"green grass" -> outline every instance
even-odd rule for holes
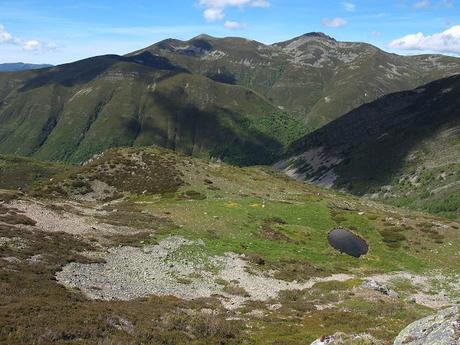
[[[252,337],[255,344],[291,344],[295,345],[309,343],[323,336],[343,332],[350,335],[357,334],[371,334],[375,337],[385,342],[391,343],[400,331],[411,322],[432,313],[429,309],[413,304],[406,304],[401,301],[384,298],[378,298],[373,301],[353,296],[350,289],[358,282],[351,281],[342,283],[336,282],[315,285],[313,289],[302,291],[293,291],[282,293],[280,297],[283,307],[277,314],[270,314],[257,322],[254,322],[255,330]],[[323,310],[316,310],[312,305],[322,303],[336,303],[336,306]],[[295,321],[287,319],[288,314]]]
[[[439,267],[458,246],[447,247],[447,241],[427,232],[413,220],[403,217],[411,225],[406,228],[391,228],[382,220],[389,216],[385,211],[364,206],[357,200],[345,195],[326,194],[321,191],[318,198],[314,188],[296,182],[278,178],[256,168],[242,170],[223,165],[210,169],[198,164],[188,168],[183,187],[174,195],[163,197],[143,195],[130,199],[153,214],[162,215],[174,221],[177,227],[159,232],[157,239],[173,234],[204,241],[209,254],[222,255],[228,251],[255,257],[266,263],[266,267],[281,267],[291,265],[293,272],[302,264],[312,269],[303,273],[321,275],[339,271],[384,272],[406,270],[419,273]],[[327,233],[336,226],[348,228],[364,238],[370,246],[369,254],[359,260],[338,253],[327,244]],[[182,190],[197,193],[201,197],[184,199]],[[430,253],[438,247],[447,252],[440,257]],[[348,210],[333,205],[350,204],[358,205]],[[421,236],[428,239],[423,244],[418,241]],[[454,236],[454,228],[447,237]],[[196,178],[205,174],[206,178]],[[359,214],[360,208],[365,214]],[[217,188],[208,189],[210,185]]]
[[[101,180],[127,198],[111,203],[95,202],[106,213],[99,216],[97,221],[137,229],[137,233],[104,236],[101,240],[104,246],[126,245],[140,247],[151,245],[168,236],[177,235],[204,242],[183,246],[170,254],[171,263],[186,260],[209,272],[217,271],[209,257],[232,252],[245,255],[250,273],[257,270],[272,274],[278,279],[303,281],[338,273],[350,273],[354,278],[344,282],[324,282],[304,291],[285,291],[273,300],[248,302],[236,312],[223,310],[216,298],[193,301],[184,301],[169,297],[152,297],[127,302],[109,301],[89,301],[77,291],[63,289],[53,278],[54,272],[70,261],[93,262],[77,253],[84,250],[92,250],[99,240],[58,233],[44,236],[42,232],[28,231],[18,232],[14,224],[30,222],[19,214],[7,213],[0,207],[0,217],[11,224],[0,227],[0,236],[19,236],[30,245],[23,248],[0,247],[0,256],[15,256],[24,260],[12,270],[1,270],[0,281],[7,302],[0,312],[0,340],[12,345],[30,343],[32,339],[43,339],[42,343],[58,342],[96,344],[106,341],[146,344],[299,344],[305,344],[323,335],[341,331],[352,334],[366,332],[388,343],[409,323],[431,312],[425,307],[380,295],[357,295],[356,290],[367,275],[376,272],[407,271],[426,275],[438,268],[447,277],[459,272],[457,255],[460,249],[457,229],[449,227],[440,231],[433,222],[447,223],[441,219],[379,205],[368,204],[357,198],[294,181],[268,168],[261,167],[241,168],[180,155],[161,148],[133,149],[113,149],[84,167],[73,167],[53,177],[53,181],[42,181],[28,189],[33,193],[40,192],[41,202],[56,205],[88,193],[86,185]],[[327,232],[336,227],[348,228],[366,240],[370,249],[369,254],[359,259],[340,254],[327,243]],[[216,281],[228,293],[243,297],[248,293],[237,285],[224,281]],[[25,260],[33,255],[48,253],[46,261],[34,267]],[[187,277],[178,277],[178,283],[187,285],[200,276],[197,272]],[[413,288],[404,281],[394,285],[398,292],[409,292]],[[123,330],[127,325],[120,318],[136,325],[128,332]],[[50,186],[62,188],[63,194],[56,194]],[[281,304],[280,309],[273,311],[268,306]],[[440,290],[445,286],[433,283],[433,289]],[[330,305],[328,309],[320,310],[315,305]],[[216,312],[211,316],[202,310],[211,309]],[[257,317],[249,313],[255,310],[263,313]],[[6,260],[0,260],[0,265],[10,265]]]

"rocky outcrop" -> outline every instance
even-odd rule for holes
[[[438,314],[424,318],[415,322],[410,325],[399,334],[394,343],[394,345],[460,345],[460,331],[459,310],[458,305],[441,311]]]
[[[373,279],[367,279],[363,282],[362,286],[365,288],[371,289],[393,298],[399,298],[399,296],[397,292],[396,292],[386,285],[379,282]]]
[[[313,342],[311,345],[351,345],[355,344],[366,345],[383,345],[383,342],[380,341],[368,334],[353,335],[349,335],[342,333],[337,333],[330,336],[325,336]]]

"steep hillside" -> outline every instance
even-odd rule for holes
[[[148,145],[157,144],[190,154],[219,158],[238,164],[265,164],[273,161],[281,152],[283,145],[304,134],[300,121],[282,112],[251,90],[238,86],[223,84],[202,76],[189,73],[185,69],[172,64],[166,59],[146,52],[132,57],[102,56],[44,70],[0,75],[0,153],[19,154],[45,159],[81,162],[110,147]]]
[[[305,345],[323,336],[339,333],[350,339],[365,337],[372,344],[390,344],[400,331],[413,322],[459,300],[459,224],[436,217],[402,210],[292,180],[266,167],[242,168],[190,157],[160,147],[111,149],[82,166],[71,167],[25,188],[22,196],[0,193],[0,274],[2,297],[0,343],[9,345],[62,343],[71,344],[140,344]],[[341,253],[328,243],[333,228],[358,237],[369,246],[366,254],[358,258]]]
[[[188,41],[168,39],[143,50],[164,56],[176,63],[192,71],[226,83],[246,86],[263,95],[277,106],[304,119],[309,129],[315,129],[365,103],[370,102],[388,93],[404,90],[412,89],[428,82],[460,72],[460,59],[433,55],[406,57],[387,53],[371,45],[363,43],[340,42],[321,33],[309,33],[285,42],[268,45],[240,38],[218,38],[202,35]]]
[[[52,65],[46,64],[39,64],[19,63],[1,63],[0,66],[0,72],[8,72],[21,71],[39,69],[45,68],[52,67]]]
[[[284,169],[290,174],[299,178],[349,191],[359,195],[367,194],[374,198],[384,199],[401,206],[409,206],[452,217],[460,218],[460,74],[428,84],[415,90],[392,94],[358,108],[319,130],[294,143],[289,149],[291,158],[281,162],[277,166]]]

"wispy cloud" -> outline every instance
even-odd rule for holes
[[[341,27],[347,25],[348,22],[345,19],[337,17],[337,18],[330,19],[326,18],[321,21],[322,25],[326,27],[331,27],[336,28]]]
[[[354,12],[356,9],[356,5],[354,3],[348,2],[342,2],[341,4],[346,11],[350,12]]]
[[[7,31],[3,25],[0,25],[0,43],[6,43],[15,45],[20,46],[23,50],[32,52],[36,52],[48,50],[53,50],[57,48],[56,44],[51,43],[47,43],[37,40],[24,40],[18,37],[13,36],[12,34]]]
[[[441,53],[449,53],[460,54],[460,24],[442,32],[430,35],[426,35],[421,32],[404,36],[391,42],[389,47],[396,49],[414,51],[431,51]]]
[[[224,27],[231,30],[237,30],[242,29],[247,27],[247,24],[234,21],[227,21],[224,23]]]
[[[6,30],[4,26],[2,25],[0,25],[0,42],[5,42],[10,43],[8,42],[13,42],[14,40],[13,36],[8,32]]]
[[[226,8],[233,7],[245,8],[246,7],[256,7],[265,8],[270,6],[270,2],[267,0],[198,0],[198,5],[204,9],[203,15],[205,19],[209,22],[214,22],[222,20],[225,18],[225,12]]]
[[[429,0],[421,0],[419,1],[418,1],[414,4],[414,8],[419,9],[425,9],[429,7],[430,7],[431,3]]]
[[[453,7],[453,0],[442,0],[438,1],[426,0],[419,0],[414,3],[413,7],[416,9],[427,9],[432,8],[436,9],[443,8],[449,8]]]

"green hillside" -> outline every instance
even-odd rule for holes
[[[242,85],[255,91],[264,96],[277,106],[303,119],[310,130],[316,129],[361,105],[372,101],[388,93],[411,89],[437,79],[460,72],[460,59],[437,55],[403,56],[387,53],[367,43],[341,42],[321,33],[309,33],[284,42],[267,45],[259,42],[236,37],[218,38],[202,35],[187,41],[169,39],[142,50],[163,56],[197,74],[201,74],[226,83]]]
[[[460,72],[459,58],[429,55],[406,57],[390,54],[364,43],[339,42],[321,33],[310,33],[285,42],[269,45],[240,38],[218,38],[202,35],[188,41],[166,40],[126,56],[109,55],[91,58],[64,65],[39,70],[0,74],[0,153],[35,157],[40,159],[73,162],[82,162],[111,147],[159,145],[196,156],[224,160],[237,165],[271,164],[280,159],[286,147],[299,138],[361,105],[391,92],[413,88],[430,81]]]
[[[294,143],[289,150],[291,157],[277,165],[299,178],[377,199],[384,200],[399,206],[407,206],[458,219],[460,215],[460,121],[460,74],[428,84],[412,91],[392,94],[358,108],[319,130]]]
[[[236,164],[266,164],[272,162],[282,151],[284,145],[306,133],[301,121],[279,110],[253,91],[242,87],[215,82],[208,78],[188,73],[185,69],[173,65],[166,59],[144,53],[133,57],[105,56],[93,58],[36,72],[0,75],[0,87],[2,91],[0,107],[0,152],[31,156],[42,159],[81,162],[110,147],[123,146],[142,146],[156,144],[194,155],[223,159]]]

